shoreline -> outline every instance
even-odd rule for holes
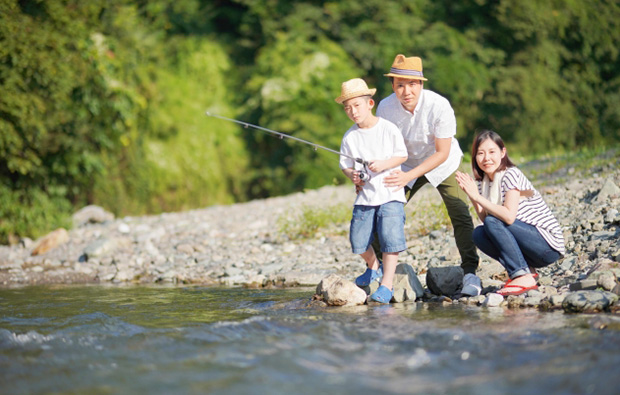
[[[92,217],[68,231],[59,245],[38,255],[31,255],[38,243],[25,239],[16,246],[0,246],[0,287],[46,284],[150,284],[154,283],[266,287],[314,287],[325,277],[333,273],[351,281],[364,270],[364,264],[360,257],[351,253],[348,238],[348,221],[326,231],[320,229],[312,238],[292,240],[281,231],[281,221],[294,219],[304,210],[329,206],[351,206],[354,199],[352,185],[322,187],[318,189],[243,203],[149,216],[116,218],[105,212],[99,223],[91,223]],[[533,176],[542,162],[535,161],[519,166],[540,192],[562,226],[566,243],[566,257],[539,271],[539,291],[528,293],[527,297],[508,297],[526,306],[556,306],[566,295],[580,291],[601,291],[617,296],[610,306],[616,305],[620,275],[620,173],[618,156],[614,156],[606,164],[583,174],[584,178],[575,178],[575,169],[570,167]],[[437,192],[428,186],[422,189],[406,207],[407,219],[405,229],[408,249],[399,255],[399,263],[410,264],[425,287],[424,274],[429,267],[459,266],[460,260],[449,223],[442,213],[442,203]],[[482,280],[483,291],[491,291],[506,279],[502,265],[481,254],[481,261],[477,274]],[[472,304],[482,304],[484,297],[471,297],[460,301]]]

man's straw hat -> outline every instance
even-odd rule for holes
[[[384,75],[388,77],[393,77],[409,79],[414,79],[418,80],[427,81],[427,80],[423,75],[422,60],[418,57],[406,57],[402,54],[398,54],[395,58],[389,73]]]
[[[356,78],[343,82],[341,86],[341,95],[334,100],[339,104],[341,104],[345,101],[355,97],[364,96],[372,96],[376,93],[376,89],[369,89],[366,83],[363,79]]]

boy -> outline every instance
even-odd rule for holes
[[[341,152],[351,157],[360,158],[370,162],[366,170],[369,177],[360,178],[360,169],[355,168],[357,162],[341,155],[340,166],[343,172],[359,189],[355,202],[350,228],[350,237],[353,253],[360,254],[367,264],[367,270],[356,279],[356,284],[362,288],[382,276],[380,287],[369,298],[380,303],[389,303],[393,294],[393,280],[398,259],[398,253],[406,249],[404,230],[405,217],[404,206],[406,199],[402,188],[395,192],[384,186],[383,179],[391,170],[400,169],[400,164],[407,160],[407,151],[402,134],[394,124],[372,114],[374,89],[370,89],[362,79],[357,78],[342,83],[341,94],[335,101],[343,105],[348,117],[355,123],[344,135],[341,146]],[[375,254],[372,244],[374,231],[377,233],[383,254],[383,269]]]

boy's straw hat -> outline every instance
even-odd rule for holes
[[[395,58],[389,73],[383,76],[418,80],[427,81],[427,80],[423,75],[422,61],[420,57],[406,57],[402,54],[398,54]]]
[[[334,100],[339,104],[341,104],[345,101],[355,97],[364,96],[372,96],[376,93],[376,89],[369,89],[366,83],[363,79],[356,78],[343,82],[341,86],[341,95]]]

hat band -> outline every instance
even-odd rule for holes
[[[400,69],[392,67],[390,70],[390,73],[411,76],[416,76],[423,77],[423,73],[421,71],[413,70]]]

